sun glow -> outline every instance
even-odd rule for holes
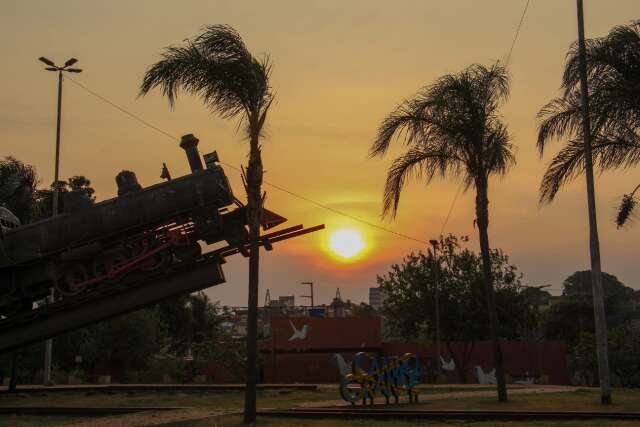
[[[365,245],[361,235],[358,231],[351,229],[342,229],[336,231],[331,235],[329,244],[332,251],[339,256],[346,259],[350,259],[359,254],[364,249]]]

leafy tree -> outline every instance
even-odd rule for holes
[[[608,346],[610,353],[610,367],[612,372],[616,377],[619,386],[636,388],[640,386],[640,359],[638,355],[640,351],[640,334],[635,330],[629,327],[620,327],[610,330]],[[578,343],[574,348],[571,355],[571,364],[574,372],[586,378],[587,385],[596,385],[598,376],[595,337],[593,333],[585,332],[580,335]]]
[[[440,241],[441,250],[436,259],[432,251],[413,253],[406,257],[401,265],[393,265],[390,272],[383,276],[378,276],[378,283],[386,294],[383,311],[392,329],[406,340],[424,339],[435,340],[436,334],[435,303],[438,294],[440,321],[440,335],[455,362],[461,382],[467,382],[468,363],[476,341],[490,338],[490,331],[488,314],[483,303],[486,299],[481,256],[461,246],[469,240],[465,237],[457,238],[451,235]],[[495,286],[501,336],[517,339],[527,335],[529,330],[535,326],[535,315],[521,284],[521,276],[503,252],[497,249],[490,252],[492,275]],[[465,348],[460,361],[449,346],[452,341],[465,342]]]
[[[491,269],[491,253],[488,234],[489,216],[488,184],[491,176],[505,174],[515,162],[515,158],[507,129],[500,118],[498,110],[509,94],[509,79],[505,68],[497,63],[490,67],[475,64],[456,74],[445,75],[429,86],[425,87],[413,98],[405,101],[382,122],[370,152],[374,156],[384,155],[395,137],[403,137],[408,150],[394,161],[388,172],[384,194],[384,214],[396,214],[402,189],[409,178],[416,176],[428,183],[436,176],[462,179],[466,189],[474,187],[476,191],[476,221],[478,228],[491,336],[494,346],[498,397],[500,401],[507,401],[502,355],[498,335],[498,320]]]
[[[603,283],[603,289],[605,301],[605,305],[609,314],[631,309],[633,301],[634,289],[626,286],[618,280],[616,276],[604,272],[602,273]],[[584,271],[577,271],[567,278],[563,283],[563,296],[587,296],[592,297],[591,274],[590,270]]]
[[[220,333],[221,327],[224,317],[218,304],[213,304],[205,293],[199,292],[197,293],[173,298],[158,304],[159,315],[167,326],[170,342],[168,350],[177,355],[183,355],[195,344],[217,338]]]
[[[132,372],[146,369],[153,357],[161,353],[167,342],[166,328],[156,308],[146,308],[106,321],[95,324],[57,339],[54,348],[54,359],[61,367],[69,369],[73,366],[75,355],[81,355],[83,359],[82,365],[88,372],[107,372],[121,381],[126,379]]]
[[[247,209],[250,242],[249,277],[249,297],[247,382],[244,421],[251,422],[255,421],[256,403],[257,313],[259,269],[259,238],[263,196],[261,190],[263,175],[260,142],[266,117],[274,97],[269,81],[271,65],[267,56],[257,59],[249,52],[240,35],[231,27],[224,25],[213,25],[205,28],[202,34],[191,40],[186,40],[183,46],[172,46],[165,49],[160,60],[148,69],[143,80],[140,93],[144,95],[157,86],[173,106],[179,90],[199,96],[212,111],[223,118],[237,118],[244,127],[249,144],[249,161],[246,173]]]
[[[38,182],[38,178],[37,173],[34,167],[26,164],[12,157],[6,157],[0,163],[0,205],[8,209],[19,218],[22,223],[27,223],[32,219],[34,199]]]
[[[563,297],[547,311],[544,323],[544,334],[547,338],[564,340],[570,344],[575,344],[582,333],[593,333],[595,328],[594,323],[594,313],[591,280],[591,271],[578,271],[569,276],[563,283]],[[613,275],[603,272],[603,287],[608,323],[612,325],[612,319],[626,312],[633,310],[633,302],[634,290],[624,285]]]
[[[349,310],[351,311],[351,315],[355,317],[374,317],[379,316],[378,311],[373,307],[366,303],[362,302],[358,304],[351,303],[349,306]]]
[[[61,196],[59,200],[59,212],[64,212],[65,199],[64,194],[70,191],[80,192],[84,192],[87,198],[91,203],[95,202],[94,190],[91,186],[91,181],[83,176],[72,176],[66,181],[58,181],[59,189]],[[44,189],[39,189],[35,192],[33,210],[33,219],[36,220],[47,218],[53,215],[53,183],[50,188]]]

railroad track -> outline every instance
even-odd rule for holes
[[[362,418],[392,420],[414,420],[418,419],[433,420],[492,420],[509,421],[532,420],[595,420],[599,419],[616,420],[640,420],[640,413],[601,412],[547,411],[481,411],[473,410],[469,411],[457,410],[408,410],[386,409],[344,408],[315,408],[313,409],[301,409],[279,410],[259,411],[258,416],[290,418],[313,418],[317,419],[328,418]]]
[[[21,394],[62,393],[107,393],[130,392],[218,392],[245,391],[245,384],[115,384],[101,385],[76,385],[48,386],[34,386],[30,385],[26,386],[18,387],[17,393]],[[306,391],[316,391],[319,387],[315,384],[267,384],[257,384],[257,391],[287,390]],[[7,391],[7,387],[0,386],[0,397],[10,398],[13,395]]]
[[[97,417],[115,415],[122,415],[143,412],[174,411],[178,410],[193,409],[188,407],[0,407],[0,415],[12,415],[51,416],[88,417]]]

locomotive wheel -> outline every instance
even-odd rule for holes
[[[128,261],[128,257],[127,257],[124,249],[119,249],[102,255],[94,259],[92,263],[92,272],[95,277],[107,276],[111,271],[111,273],[116,269]],[[105,282],[113,283],[119,281],[123,274],[112,274],[105,278]]]
[[[56,288],[62,293],[66,295],[75,295],[83,291],[85,287],[79,285],[89,279],[89,275],[86,267],[80,263],[76,263],[68,266],[64,269],[61,281],[58,281]]]

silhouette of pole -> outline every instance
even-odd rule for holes
[[[586,58],[586,51],[584,29],[583,0],[577,0],[578,39],[580,83],[581,91],[581,106],[583,122],[583,137],[587,191],[590,239],[591,275],[593,295],[594,314],[599,378],[602,404],[611,404],[611,392],[608,359],[608,351],[606,318],[603,297],[600,251],[596,213],[591,136],[591,126],[590,121]]]
[[[44,57],[40,57],[39,60],[49,66],[44,69],[58,73],[57,121],[56,130],[55,160],[54,165],[54,177],[52,201],[52,216],[56,216],[59,212],[59,166],[60,144],[61,120],[62,94],[62,88],[63,72],[79,73],[83,70],[75,68],[68,68],[77,62],[77,58],[69,58],[62,67],[57,66],[54,62]],[[43,378],[44,385],[51,384],[52,338],[45,341],[45,354]],[[47,299],[48,304],[54,302],[53,288],[51,288],[50,293]]]
[[[303,295],[300,297],[309,298],[310,298],[311,307],[313,310],[314,306],[314,283],[312,282],[301,282],[302,285],[309,285],[310,287],[310,295]]]
[[[436,326],[436,345],[437,359],[436,366],[438,366],[438,372],[440,372],[441,365],[440,325],[439,304],[439,278],[438,274],[440,265],[437,256],[438,240],[430,240],[431,245],[433,246],[434,272],[435,296],[435,304]]]

